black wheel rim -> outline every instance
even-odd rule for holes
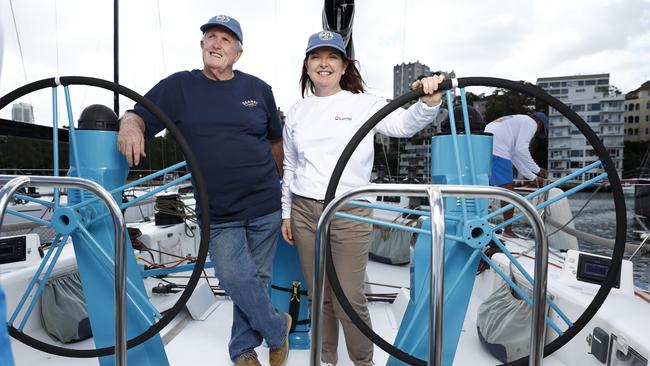
[[[73,85],[82,85],[102,88],[122,95],[142,105],[157,118],[170,133],[177,142],[185,157],[195,183],[194,188],[197,193],[199,206],[204,207],[209,207],[208,198],[203,176],[199,169],[192,170],[192,167],[200,167],[188,144],[175,124],[153,103],[134,91],[119,84],[96,78],[76,76],[64,76],[66,77],[44,79],[23,86],[0,98],[0,110],[16,99],[35,91],[50,87]],[[132,348],[144,342],[162,330],[184,307],[196,286],[200,278],[207,257],[209,237],[209,225],[201,225],[201,239],[198,253],[192,274],[183,293],[173,307],[164,314],[161,319],[139,335],[128,340],[126,348]],[[110,355],[115,352],[115,347],[107,347],[95,349],[72,349],[49,344],[29,336],[12,326],[8,326],[9,334],[26,345],[54,355],[79,358],[93,358]],[[200,221],[206,223],[210,221],[208,210],[201,210]]]
[[[581,117],[567,106],[541,89],[531,85],[504,79],[484,77],[457,78],[458,87],[480,86],[502,88],[522,93],[542,101],[555,109],[577,127],[594,149],[601,162],[610,182],[615,204],[616,223],[615,244],[607,276],[593,299],[579,318],[559,337],[544,347],[544,357],[548,356],[566,344],[586,326],[606,299],[620,271],[625,247],[626,223],[626,212],[623,192],[615,166],[605,148],[598,137]],[[334,293],[342,308],[359,330],[375,344],[395,358],[411,365],[426,366],[427,362],[403,351],[384,340],[365,323],[356,312],[343,292],[335,267],[330,245],[325,252],[327,277]],[[417,89],[395,99],[372,116],[359,129],[346,146],[338,160],[328,184],[324,203],[325,207],[333,200],[345,166],[361,141],[386,116],[403,105],[424,95],[423,89]],[[527,365],[529,357],[527,356],[503,365]],[[444,80],[438,88],[442,91],[452,89],[452,80]]]

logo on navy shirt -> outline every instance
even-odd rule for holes
[[[335,116],[335,120],[339,121],[340,120],[347,120],[351,121],[352,119],[352,117],[346,116]]]
[[[242,101],[242,105],[246,107],[252,108],[257,106],[258,104],[258,102],[254,100],[244,100],[246,101]]]

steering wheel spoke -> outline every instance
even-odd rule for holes
[[[611,289],[620,267],[624,251],[626,225],[625,204],[619,178],[614,164],[602,142],[578,114],[558,100],[539,88],[519,82],[502,79],[483,77],[471,77],[454,80],[460,91],[464,130],[468,136],[471,130],[468,118],[468,110],[464,87],[475,86],[501,88],[521,93],[547,104],[567,119],[582,133],[593,150],[597,160],[526,196],[531,200],[548,192],[552,189],[583,176],[588,177],[569,190],[550,199],[544,199],[535,206],[541,210],[594,184],[609,183],[614,201],[616,220],[615,244],[607,276],[592,301],[575,320],[571,320],[548,295],[546,301],[564,324],[557,324],[546,315],[546,322],[559,336],[544,347],[544,356],[549,355],[567,343],[582,330],[603,303]],[[395,99],[376,113],[362,125],[343,150],[331,176],[325,197],[326,206],[333,200],[344,170],[357,147],[382,119],[404,104],[421,97],[424,93],[421,89],[412,91]],[[365,336],[393,357],[412,365],[425,366],[427,362],[403,351],[388,343],[363,322],[349,302],[341,288],[332,258],[330,246],[326,246],[326,265],[327,277],[334,293],[346,314]],[[449,112],[452,146],[450,157],[456,164],[453,174],[457,174],[458,184],[475,184],[474,175],[478,167],[473,160],[472,145],[469,138],[465,139],[467,145],[461,145],[457,140],[456,126],[460,121],[454,121],[454,112]],[[532,304],[531,298],[496,265],[483,251],[480,245],[487,245],[490,240],[467,240],[467,230],[458,224],[456,232],[445,232],[445,239],[453,241],[449,246],[467,245],[475,249],[468,257],[475,260],[478,255],[528,304]],[[450,215],[445,214],[445,220],[467,223],[473,213],[486,223],[514,207],[510,205],[490,213],[479,214],[478,199],[446,198],[445,205],[455,204],[457,209]],[[535,283],[533,278],[495,235],[495,231],[522,219],[522,214],[511,219],[489,227],[486,236],[500,248],[531,286]],[[444,80],[438,88],[447,91],[452,88],[452,80]],[[446,91],[448,110],[453,111],[453,95]],[[528,357],[524,357],[507,365],[524,365],[528,363]],[[469,151],[469,161],[461,162],[462,151]],[[458,283],[453,283],[446,291],[455,291]],[[461,271],[477,271],[466,265]],[[448,252],[454,248],[445,248]],[[445,261],[450,259],[447,253]]]
[[[483,253],[481,253],[482,258],[499,276],[503,280],[516,292],[518,296],[526,302],[529,306],[533,307],[533,301],[520,286],[515,283],[507,274],[502,271],[500,267],[491,260],[488,256]],[[548,316],[545,316],[546,322],[558,335],[562,336],[564,333],[557,324],[551,320]]]
[[[534,279],[523,266],[519,261],[507,248],[499,238],[493,237],[492,241],[501,251],[523,276],[530,285],[534,287]],[[551,307],[566,324],[569,327],[573,325],[573,322],[569,318],[559,307],[552,299],[548,294],[546,301]]]
[[[40,282],[39,287],[39,291],[37,291],[40,295],[40,288],[47,280],[65,243],[68,239],[68,235],[56,234],[55,238],[46,253],[39,266],[27,287],[8,321],[8,325],[12,326],[21,312],[24,306],[32,293],[37,282]],[[24,319],[29,319],[29,314],[31,314],[31,309],[23,315]],[[47,268],[45,276],[41,278],[43,271],[48,263],[50,264]],[[37,302],[39,296],[35,296],[31,299],[31,303]],[[57,253],[51,263],[50,259],[55,252]],[[25,320],[21,324],[23,325],[18,328],[22,331]],[[33,307],[30,303],[30,309]]]
[[[58,189],[54,189],[52,202],[23,195],[14,195],[18,199],[53,210],[51,222],[8,209],[9,214],[31,221],[39,225],[50,227],[58,231],[52,244],[37,268],[36,273],[19,301],[8,322],[9,332],[11,336],[28,345],[48,353],[62,356],[87,358],[105,356],[114,353],[114,346],[92,349],[76,349],[57,346],[31,336],[26,332],[29,328],[26,324],[36,307],[46,282],[53,272],[69,237],[82,236],[93,248],[89,257],[99,264],[98,275],[114,278],[113,270],[115,263],[112,257],[90,232],[108,215],[94,207],[99,201],[94,195],[80,190],[77,202],[64,200]],[[51,88],[53,129],[52,138],[52,151],[54,175],[61,176],[59,149],[62,145],[59,134],[58,87],[63,85],[69,129],[69,152],[71,166],[75,166],[74,175],[83,176],[78,140],[80,136],[75,127],[69,86],[74,85],[99,88],[123,95],[140,104],[156,117],[172,136],[186,161],[174,164],[144,177],[112,189],[111,193],[115,196],[124,191],[138,189],[140,185],[148,184],[166,174],[199,165],[188,144],[174,123],[152,103],[133,91],[120,85],[96,78],[69,76],[39,80],[21,87],[0,98],[0,110],[22,96],[42,89]],[[184,291],[177,296],[177,300],[163,315],[156,309],[135,283],[127,279],[127,305],[147,322],[147,329],[128,340],[127,347],[131,348],[144,342],[164,328],[184,307],[202,274],[208,251],[209,225],[202,225],[200,233],[200,244],[192,268],[188,269],[191,273]],[[203,176],[199,170],[193,170],[159,187],[149,190],[143,195],[121,205],[122,209],[132,208],[166,189],[192,180],[196,201],[201,207],[209,207]],[[200,222],[209,222],[209,210],[202,210]],[[18,327],[13,326],[22,314]]]

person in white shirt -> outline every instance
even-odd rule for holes
[[[548,125],[548,118],[543,112],[535,112],[530,115],[510,115],[499,118],[487,124],[485,131],[493,134],[492,174],[490,184],[509,189],[514,189],[512,165],[527,179],[535,181],[540,186],[547,176],[547,171],[537,165],[530,154],[529,145],[532,138],[536,135],[541,138],[545,138]],[[517,238],[510,225],[504,228],[503,236]],[[513,209],[504,213],[504,221],[513,217]],[[506,206],[507,202],[502,201],[501,206]]]
[[[327,30],[312,35],[309,39],[300,82],[303,98],[288,111],[283,132],[283,144],[285,153],[282,192],[282,234],[286,241],[297,246],[302,269],[310,286],[312,277],[316,226],[323,209],[323,201],[328,183],[338,158],[346,145],[362,124],[387,103],[384,98],[364,93],[364,84],[354,60],[348,58],[341,35]],[[365,274],[368,256],[370,224],[336,218],[332,223],[331,244],[334,263],[344,292],[361,318],[370,326],[370,321],[364,289]],[[349,356],[355,366],[372,366],[373,345],[351,322],[335,299],[330,287],[326,282],[324,296],[322,362],[335,365],[338,360],[337,352],[339,321],[342,325]],[[414,82],[412,87],[422,87],[427,94],[407,110],[400,108],[388,116],[372,131],[395,137],[409,137],[434,121],[441,101],[441,93],[436,91],[442,76],[433,76]],[[357,187],[369,184],[374,155],[373,134],[366,136],[350,159],[337,189],[337,195]],[[342,211],[359,216],[371,216],[372,209],[347,206]]]

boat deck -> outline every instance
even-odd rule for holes
[[[186,310],[179,314],[162,332],[165,348],[170,365],[180,366],[221,365],[231,365],[227,350],[231,323],[232,303],[228,298],[219,297],[218,307],[203,321],[194,320]],[[455,364],[466,365],[489,365],[500,364],[497,360],[484,351],[476,336],[475,317],[478,301],[471,303],[456,358]],[[98,365],[97,359],[79,359],[56,356],[36,350],[12,339],[12,346],[17,365],[77,366]],[[374,330],[388,341],[392,343],[400,323],[396,317],[394,306],[400,306],[381,302],[374,302],[369,304]],[[391,266],[370,261],[368,270],[370,282],[394,286],[408,286],[409,278],[409,266]],[[309,350],[291,350],[286,366],[309,366]],[[342,336],[339,343],[339,366],[354,366],[349,359]],[[375,346],[374,362],[378,365],[385,365],[389,357],[387,353]],[[268,366],[268,347],[261,346],[256,349],[262,366]],[[84,349],[93,347],[92,338],[65,347]],[[551,355],[544,363],[548,365],[564,365]],[[386,291],[386,286],[371,286],[370,291],[385,292],[393,292],[398,290]],[[48,340],[48,342],[55,343],[40,329],[34,336]],[[158,306],[170,299],[152,297]],[[402,289],[405,295],[408,290]]]

